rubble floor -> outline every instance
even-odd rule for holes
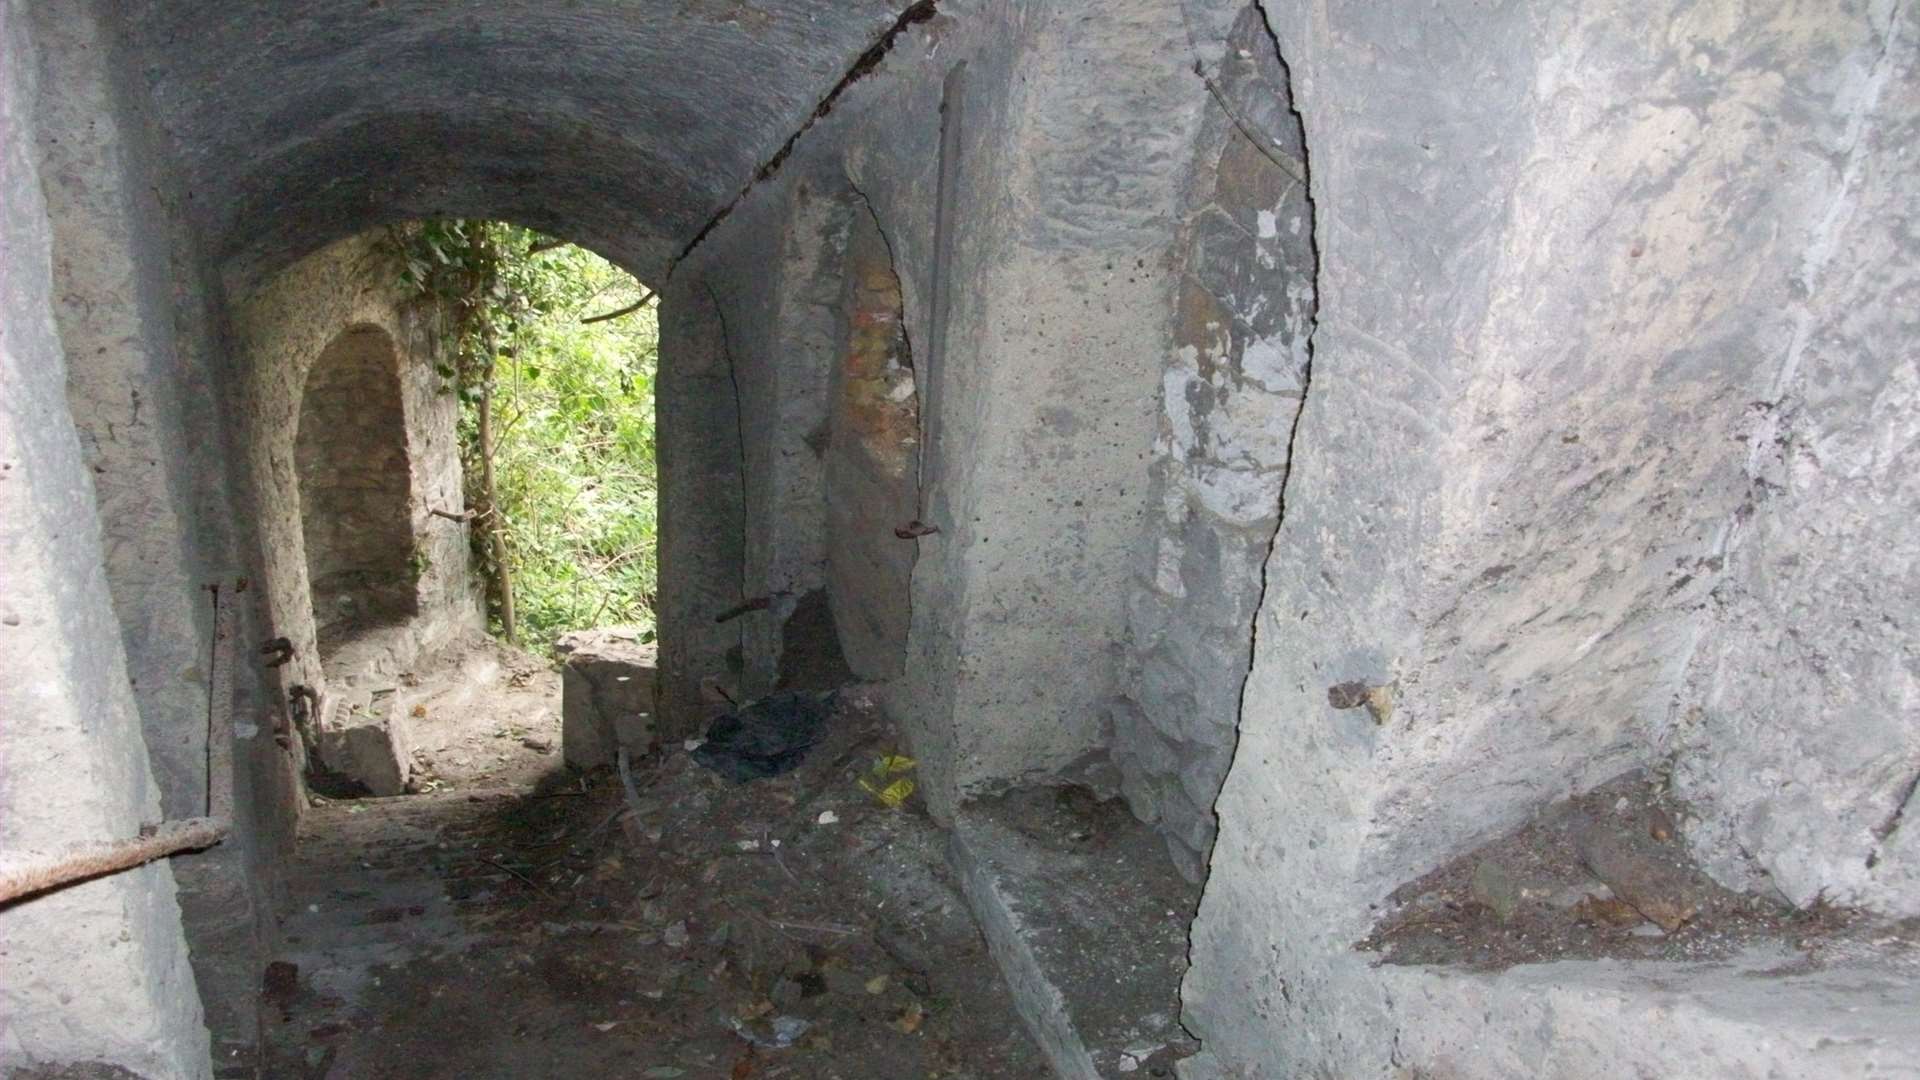
[[[696,765],[678,743],[634,764],[632,800],[613,773],[567,774],[552,757],[520,747],[549,766],[539,788],[440,789],[417,795],[323,803],[304,818],[276,958],[264,976],[268,1077],[305,1078],[614,1076],[640,1078],[991,1078],[1047,1075],[944,862],[944,837],[913,800],[887,808],[858,783],[893,739],[858,695],[844,695],[826,738],[792,774],[736,785]]]
[[[535,785],[561,774],[561,673],[554,662],[475,631],[400,678],[409,696],[414,768],[412,786],[417,791],[490,786],[514,787]]]
[[[557,780],[562,774],[561,673],[553,660],[519,649],[476,630],[457,637],[393,678],[394,708],[405,714],[403,726],[410,749],[405,752],[411,772],[406,790],[411,794],[463,788],[528,787]],[[350,777],[318,767],[308,774],[308,787],[322,799],[359,799],[369,794],[367,788]]]

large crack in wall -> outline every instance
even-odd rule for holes
[[[1246,7],[1232,27],[1225,60],[1216,74],[1201,74],[1211,93],[1184,232],[1184,270],[1179,280],[1150,499],[1153,509],[1141,568],[1133,583],[1128,608],[1131,654],[1122,694],[1112,706],[1114,757],[1135,813],[1160,825],[1175,863],[1189,880],[1199,880],[1216,831],[1213,804],[1232,758],[1266,564],[1279,526],[1294,434],[1308,382],[1316,300],[1313,212],[1308,191],[1303,127],[1292,105],[1289,75],[1258,8]]]
[[[667,270],[668,276],[724,222],[758,185],[774,177],[792,154],[802,138],[822,119],[828,116],[844,93],[852,86],[877,68],[892,50],[899,38],[911,28],[931,20],[937,13],[937,0],[916,0],[858,57],[797,128],[788,136],[779,149],[764,162],[730,200],[709,218],[672,260]]]

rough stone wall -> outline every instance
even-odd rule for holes
[[[1712,583],[1696,633],[1700,642],[1668,736],[1677,788],[1699,812],[1688,839],[1722,880],[1776,889],[1798,906],[1820,900],[1920,916],[1920,647],[1912,621],[1920,606],[1920,477],[1912,458],[1920,420],[1920,186],[1914,182],[1913,148],[1920,145],[1920,22],[1873,7],[1831,45],[1838,67],[1829,87],[1837,157],[1821,164],[1831,194],[1792,280],[1795,296],[1771,386],[1748,410],[1746,493],[1706,558],[1689,572]]]
[[[1167,358],[1149,501],[1154,509],[1128,600],[1129,655],[1125,682],[1112,710],[1112,750],[1129,804],[1140,818],[1160,825],[1176,865],[1189,880],[1199,881],[1216,831],[1213,804],[1231,761],[1264,564],[1278,520],[1293,427],[1306,382],[1314,299],[1312,229],[1301,134],[1285,72],[1258,11],[1248,5],[1232,24],[1201,132],[1171,352]]]
[[[297,684],[324,691],[330,676],[368,672],[388,677],[463,629],[480,625],[480,611],[469,568],[467,526],[429,513],[433,508],[456,512],[464,507],[455,428],[457,404],[434,369],[430,329],[422,312],[402,302],[397,281],[369,236],[334,245],[296,264],[238,303],[235,314],[244,466],[258,494],[257,534],[263,551],[271,636],[286,636],[295,646],[295,660],[277,670],[280,693]],[[409,560],[417,615],[404,624],[360,636],[323,671],[309,577],[297,451],[303,398],[316,364],[344,335],[382,334],[396,351],[408,479],[403,522],[386,534],[404,545],[398,557]],[[328,440],[334,453],[357,453],[365,447],[348,447],[335,431]]]
[[[53,235],[35,156],[36,65],[24,2],[0,3],[0,247],[8,253],[0,270],[0,510],[0,562],[7,570],[0,598],[0,716],[0,847],[9,852],[44,851],[79,841],[131,836],[162,817],[161,799],[148,758],[109,587],[100,517],[82,442],[68,412],[66,363],[54,316]],[[85,1061],[117,1066],[142,1076],[209,1077],[208,1047],[169,864],[163,861],[8,905],[0,914],[0,1072]]]
[[[392,337],[377,327],[361,325],[342,329],[315,360],[302,389],[294,446],[296,482],[317,642],[323,661],[359,634],[404,623],[419,611],[413,569],[418,565],[409,506],[411,484],[405,411],[400,394],[401,355]]]
[[[1901,687],[1910,651],[1901,633],[1867,634],[1903,595],[1903,556],[1853,578],[1847,546],[1875,547],[1910,498],[1888,472],[1851,473],[1875,408],[1897,399],[1912,353],[1854,300],[1911,287],[1894,240],[1906,209],[1872,179],[1893,166],[1909,100],[1911,15],[1886,5],[1741,9],[1647,1],[1616,9],[1567,4],[1501,10],[1265,4],[1303,116],[1321,263],[1313,365],[1256,633],[1256,648],[1185,992],[1188,1023],[1209,1049],[1188,1075],[1376,1075],[1461,1067],[1456,1048],[1471,1042],[1487,1075],[1540,1075],[1595,1059],[1647,1061],[1631,1029],[1566,1043],[1526,1012],[1464,1027],[1429,980],[1376,974],[1350,951],[1392,888],[1516,823],[1549,800],[1671,756],[1705,755],[1693,785],[1710,793],[1705,816],[1682,827],[1709,854],[1754,839],[1757,868],[1809,880],[1785,845],[1844,838],[1854,896],[1900,911],[1898,849],[1864,866],[1898,792],[1913,715],[1876,690],[1841,699],[1875,715],[1882,755],[1862,768],[1859,741],[1827,736],[1834,719],[1803,696],[1747,713],[1763,686],[1742,687],[1764,641],[1834,641],[1821,662],[1875,687]],[[1746,509],[1771,459],[1794,461],[1793,481],[1839,500]],[[1838,563],[1759,589],[1761,574],[1820,532],[1838,537]],[[1206,69],[1218,68],[1234,6],[1189,4]],[[1352,680],[1378,689],[1379,710],[1337,708],[1328,688]],[[1807,1038],[1807,1049],[1859,1065],[1872,1043]],[[1793,646],[1783,676],[1821,685],[1811,654]],[[1794,598],[1800,623],[1762,616],[1771,595]],[[1793,753],[1795,766],[1748,780],[1742,768]],[[1811,469],[1803,452],[1828,439],[1835,467]],[[1831,590],[1849,601],[1825,612],[1805,600]],[[1815,785],[1817,807],[1800,806],[1792,780]],[[1790,425],[1764,423],[1787,390]],[[1836,1016],[1844,1002],[1830,990],[1816,1003]],[[1713,653],[1726,625],[1747,636]],[[1685,677],[1703,634],[1708,662]],[[1809,440],[1779,454],[1776,433]]]

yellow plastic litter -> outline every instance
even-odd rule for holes
[[[890,809],[897,809],[914,793],[916,785],[912,777],[905,775],[915,769],[917,761],[904,755],[888,754],[875,759],[874,764],[858,782],[859,786],[871,795],[882,805]]]

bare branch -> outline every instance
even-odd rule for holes
[[[652,290],[648,290],[639,300],[632,304],[617,310],[585,318],[581,320],[582,325],[591,324],[614,319],[636,312],[646,305],[657,294]]]

